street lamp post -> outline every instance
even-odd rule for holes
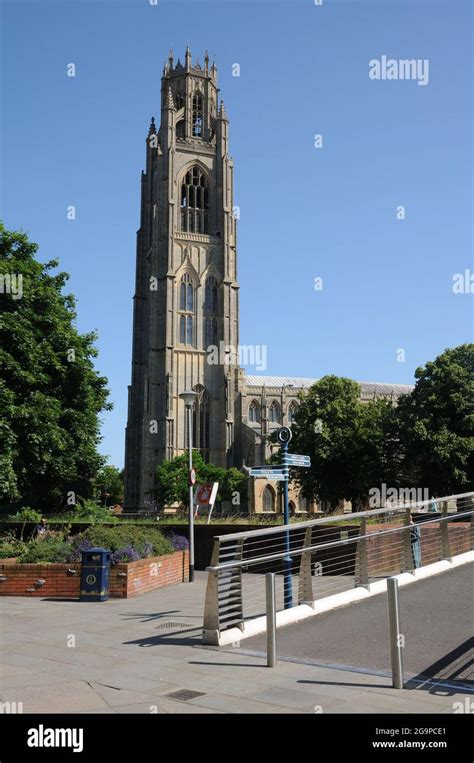
[[[194,582],[194,521],[193,498],[193,486],[191,477],[192,467],[192,408],[198,397],[198,393],[193,390],[188,390],[179,395],[184,402],[186,408],[186,412],[188,425],[188,479],[189,489],[189,582]]]

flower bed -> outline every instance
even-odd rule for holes
[[[11,559],[3,559],[0,563],[0,595],[9,596],[28,596],[62,598],[79,598],[80,591],[81,563],[59,563],[43,564],[21,563]],[[127,598],[151,591],[164,586],[188,581],[189,550],[185,550],[159,556],[148,557],[131,562],[119,562],[111,566],[110,575],[110,598]]]
[[[79,597],[80,587],[82,552],[94,547],[103,547],[111,551],[110,588],[110,598],[124,598],[153,590],[162,586],[185,581],[188,575],[188,539],[174,533],[166,535],[156,528],[116,527],[95,525],[72,537],[65,531],[46,531],[25,541],[8,532],[0,540],[0,595],[31,596],[62,598]]]

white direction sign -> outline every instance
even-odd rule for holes
[[[280,469],[274,469],[268,468],[257,467],[250,469],[250,476],[257,478],[263,478],[272,480],[283,481],[287,479],[286,474]]]
[[[294,466],[307,467],[311,466],[310,456],[295,454],[287,454],[286,459],[287,465]]]

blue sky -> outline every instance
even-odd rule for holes
[[[161,70],[170,46],[181,57],[187,44],[201,61],[206,47],[217,62],[220,89],[230,121],[230,149],[235,162],[235,202],[242,212],[238,230],[239,280],[241,288],[241,344],[267,344],[267,374],[317,377],[329,372],[367,381],[412,383],[414,369],[446,349],[472,339],[472,294],[452,294],[452,275],[471,268],[472,118],[471,3],[459,1],[365,2],[326,0],[320,8],[312,0],[212,2],[170,0],[125,2],[85,0],[26,2],[3,2],[2,173],[2,216],[8,228],[23,228],[39,244],[42,261],[57,257],[78,300],[78,328],[83,331],[99,331],[97,368],[109,378],[114,411],[104,415],[102,448],[116,465],[122,466],[130,368],[136,232],[139,224],[140,173],[144,163],[144,143],[151,115],[158,117]],[[429,59],[429,82],[369,80],[369,60],[382,57]],[[66,220],[66,206],[76,205],[77,220]],[[67,63],[76,64],[76,78],[66,77]],[[314,148],[314,134],[323,134],[323,149]],[[323,277],[323,291],[314,291],[314,278]],[[395,217],[398,205],[406,206],[405,220]],[[232,64],[240,64],[240,77],[232,77]],[[399,348],[405,350],[405,362],[396,361]]]

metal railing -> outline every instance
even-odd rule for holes
[[[291,603],[295,606],[306,604],[312,607],[331,596],[360,587],[370,588],[373,582],[443,560],[450,560],[455,556],[474,549],[474,491],[406,505],[397,505],[349,515],[345,514],[269,528],[223,535],[215,537],[208,577],[205,603],[203,641],[208,644],[219,644],[223,633],[245,634],[247,623],[265,615],[266,603],[264,573],[275,572],[275,599],[277,613],[288,608],[288,579],[291,587]]]

